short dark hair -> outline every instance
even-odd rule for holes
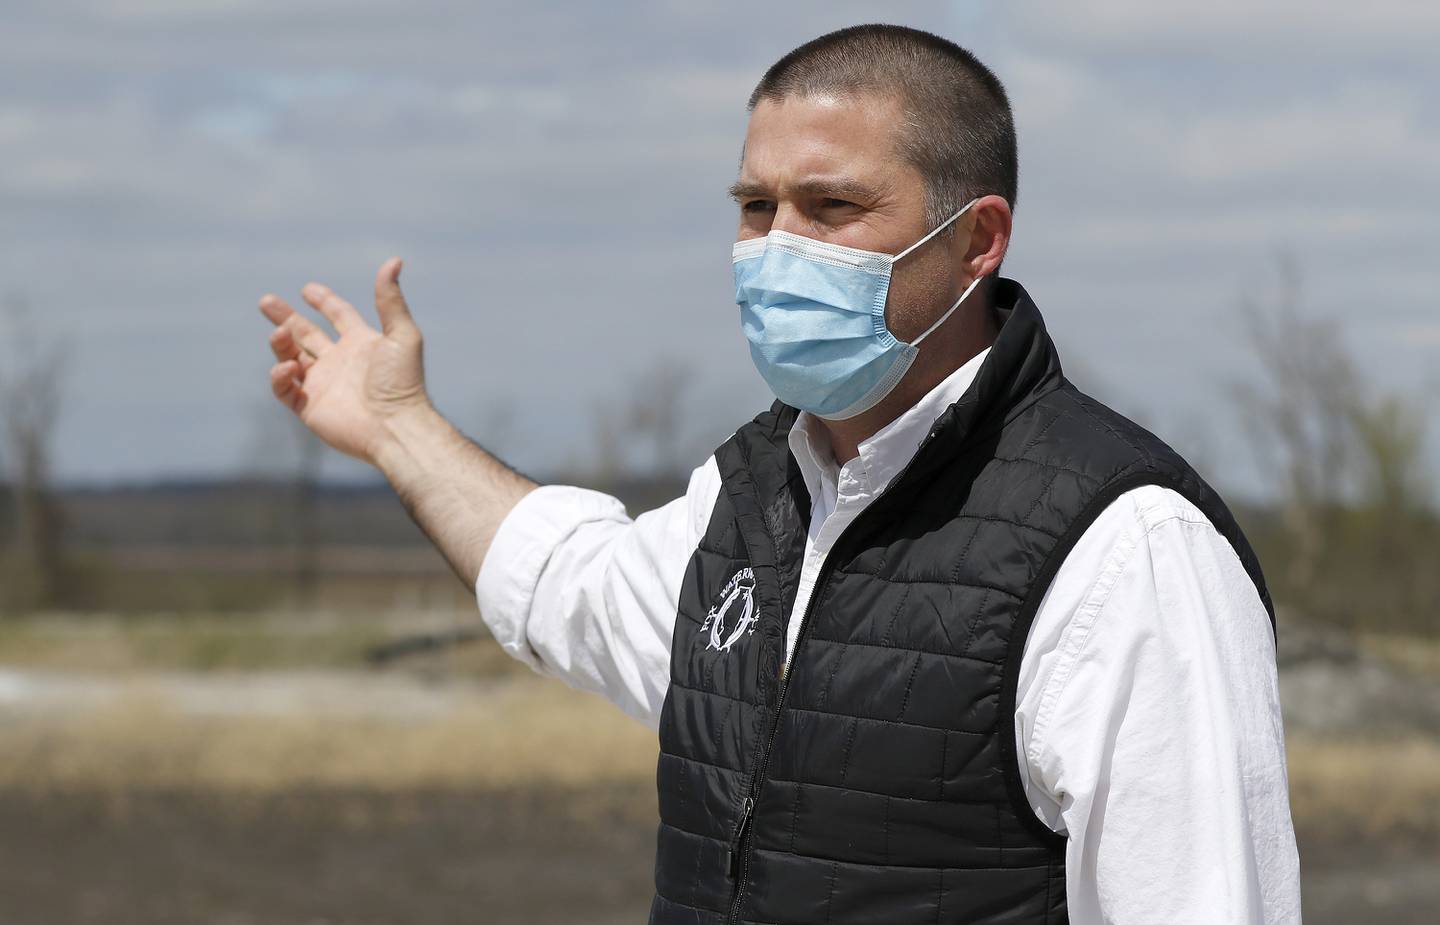
[[[914,28],[881,24],[850,26],[821,36],[793,49],[768,69],[748,99],[751,112],[761,100],[779,101],[792,96],[872,91],[897,97],[908,115],[899,139],[900,154],[924,177],[927,219],[934,227],[978,195],[999,194],[1014,208],[1017,196],[1018,168],[1016,135],[1009,101],[1001,81],[970,52],[937,35]]]

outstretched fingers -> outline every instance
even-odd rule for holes
[[[294,336],[288,327],[282,326],[274,329],[269,338],[272,351],[278,361],[293,360],[298,362],[300,369],[299,378],[303,381],[305,375],[313,365],[317,362],[317,358],[296,345]]]
[[[260,299],[259,306],[262,313],[277,326],[277,330],[286,330],[298,351],[316,359],[333,344],[328,334],[317,325],[297,312],[282,299],[272,293],[268,293]],[[276,349],[274,342],[272,333],[272,349]],[[287,359],[277,352],[277,358]]]
[[[347,331],[367,326],[364,319],[354,307],[328,287],[316,282],[311,282],[302,287],[301,293],[304,299],[329,320],[339,334],[343,337]]]
[[[276,397],[291,410],[298,413],[303,399],[303,391],[298,380],[302,373],[299,360],[284,360],[273,365],[270,371],[270,378],[272,390]]]

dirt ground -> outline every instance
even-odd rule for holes
[[[644,921],[650,897],[653,854],[653,795],[629,785],[585,792],[430,793],[314,792],[242,797],[172,793],[114,796],[92,794],[0,795],[0,922],[9,925],[453,925],[457,923],[632,923]],[[1432,922],[1440,901],[1440,853],[1417,851],[1409,853],[1304,844],[1305,922],[1315,925],[1376,921],[1397,925]]]
[[[131,795],[119,800],[100,796],[0,797],[0,923],[15,925],[450,925],[457,923],[632,923],[644,920],[650,898],[654,829],[614,794],[588,794],[578,811],[569,799],[538,793],[463,795],[442,793],[383,795],[370,793],[298,793],[247,800],[178,794]]]
[[[1345,923],[1373,922],[1391,925],[1427,925],[1436,921],[1440,903],[1440,846],[1353,842],[1337,845],[1302,841],[1300,845],[1302,868],[1303,913],[1307,925],[1341,925]]]
[[[599,698],[538,677],[493,652],[473,665],[441,664],[421,672],[335,668],[359,645],[348,635],[222,627],[104,625],[54,622],[0,632],[0,925],[427,925],[431,923],[628,923],[644,921],[651,896],[655,830],[654,735]],[[1372,661],[1323,648],[1284,659],[1291,798],[1299,836],[1306,923],[1431,923],[1440,904],[1440,690],[1435,681],[1395,674]]]

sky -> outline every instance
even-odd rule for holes
[[[61,480],[76,483],[223,476],[286,465],[286,412],[268,393],[268,324],[255,309],[259,295],[275,290],[297,305],[304,282],[322,280],[370,313],[373,272],[392,253],[406,259],[402,283],[423,334],[430,391],[441,411],[481,443],[535,475],[586,467],[604,441],[599,425],[673,369],[683,370],[681,456],[690,466],[771,401],[740,335],[729,265],[737,211],[724,192],[735,176],[750,90],[770,63],[808,38],[851,23],[888,20],[937,32],[972,50],[1006,82],[1018,123],[1021,170],[1014,239],[1004,269],[1035,297],[1071,377],[1237,486],[1253,480],[1228,383],[1253,371],[1240,306],[1270,293],[1280,254],[1299,267],[1304,313],[1337,320],[1371,387],[1440,399],[1440,54],[1440,4],[1429,2],[1022,2],[610,3],[234,0],[0,1],[0,297],[28,307],[39,337],[67,354],[54,457]],[[330,453],[323,472],[335,480],[366,477],[364,465]],[[0,363],[38,347],[7,330]]]

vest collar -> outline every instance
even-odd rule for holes
[[[970,386],[935,419],[918,454],[942,461],[954,455],[968,441],[1011,419],[1062,381],[1063,374],[1056,346],[1049,335],[1038,307],[1023,286],[1014,279],[998,277],[991,289],[992,307],[1000,319],[1000,328],[995,341]],[[797,409],[776,400],[772,410],[771,439],[778,439],[780,449],[788,451],[788,433],[800,413]]]
[[[921,484],[974,441],[988,435],[1061,383],[1063,377],[1058,354],[1036,305],[1018,281],[1000,276],[992,287],[992,307],[1001,321],[997,337],[970,386],[938,416],[911,461],[893,478],[884,494],[891,500],[908,494],[908,487]],[[799,524],[802,539],[810,524],[811,500],[803,474],[790,451],[788,436],[800,411],[777,400],[770,410],[756,419],[757,429],[736,433],[745,436],[737,466],[722,466],[722,475],[738,503],[759,504],[772,531],[789,517]],[[753,494],[755,502],[738,502],[740,496]]]
[[[1020,283],[1012,279],[999,277],[992,288],[993,305],[1001,325],[996,339],[970,388],[941,414],[932,427],[926,442],[933,445],[922,451],[925,455],[942,460],[952,457],[964,444],[985,434],[1011,419],[1062,382],[1063,375],[1058,353],[1037,306]]]

